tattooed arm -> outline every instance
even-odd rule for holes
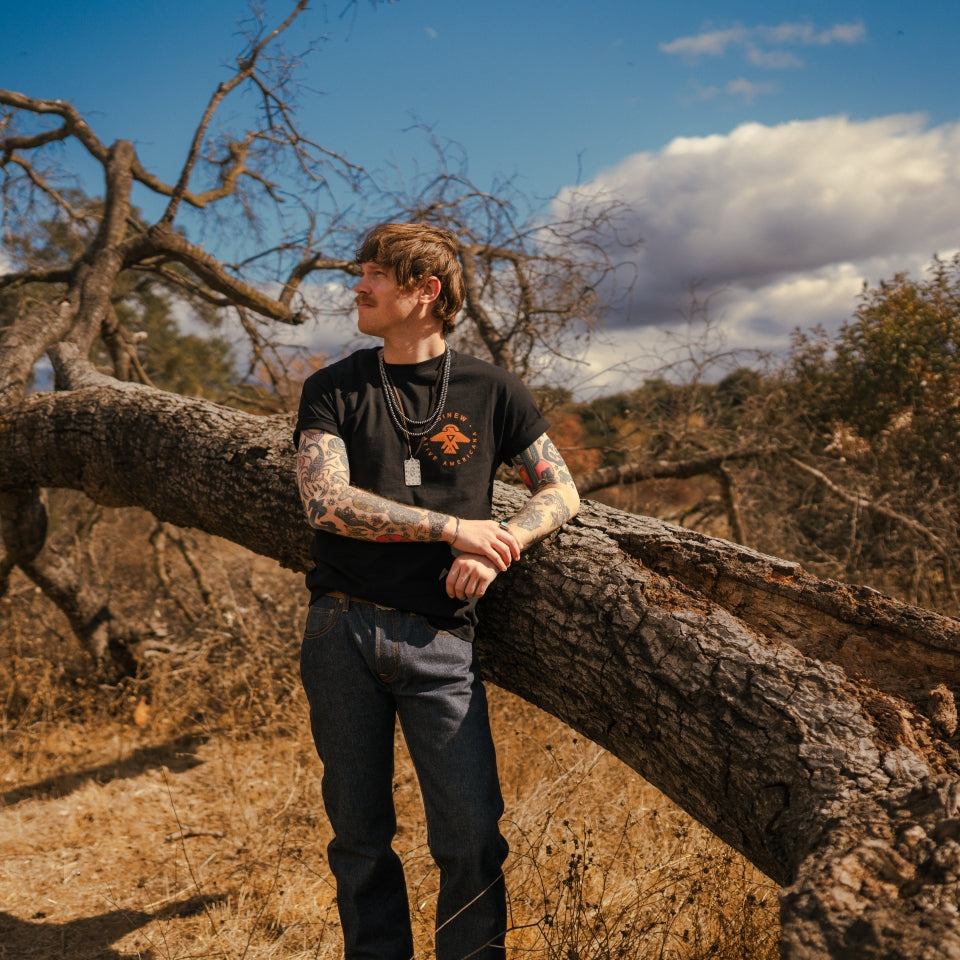
[[[512,461],[519,468],[522,480],[533,495],[513,518],[507,522],[516,533],[523,549],[536,542],[555,530],[578,512],[580,503],[579,494],[563,458],[547,435],[543,434]]]
[[[522,480],[533,495],[508,523],[508,529],[515,534],[523,549],[546,536],[576,514],[580,503],[579,494],[562,457],[545,433],[512,461],[520,468]],[[454,561],[446,579],[446,592],[452,598],[482,597],[499,572],[484,557],[465,550]]]
[[[485,556],[501,570],[505,570],[511,561],[519,557],[520,546],[516,535],[498,526],[494,521],[460,520],[448,514],[399,503],[351,485],[348,456],[343,440],[335,435],[315,430],[303,430],[300,435],[296,476],[300,496],[310,525],[316,529],[357,539],[380,541],[444,541],[461,550]]]

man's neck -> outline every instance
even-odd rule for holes
[[[384,339],[384,362],[392,364],[414,364],[435,358],[443,354],[446,348],[446,344],[441,333],[437,332],[426,337],[406,338],[390,336]]]

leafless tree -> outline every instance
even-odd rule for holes
[[[453,172],[438,146],[438,172],[418,183],[416,194],[379,188],[368,173],[314,140],[297,123],[294,75],[300,58],[284,53],[279,43],[307,4],[302,0],[274,27],[255,15],[246,25],[246,44],[229,76],[212,93],[193,134],[176,182],[165,183],[144,166],[131,143],[121,140],[107,146],[68,100],[43,100],[13,91],[0,91],[0,160],[5,238],[14,268],[0,278],[0,308],[6,316],[0,363],[0,410],[13,414],[38,401],[26,391],[44,354],[53,365],[58,401],[67,401],[82,389],[104,425],[114,416],[110,399],[150,382],[140,358],[150,345],[122,319],[120,306],[143,289],[161,290],[170,299],[227,314],[250,336],[250,357],[276,385],[284,375],[269,325],[297,325],[324,307],[308,289],[310,282],[331,274],[347,283],[358,270],[352,253],[368,223],[346,222],[338,198],[363,193],[365,217],[419,219],[449,227],[459,236],[468,289],[463,338],[482,344],[493,360],[525,375],[537,350],[559,350],[563,336],[575,326],[587,330],[598,305],[591,285],[605,271],[602,258],[580,259],[566,243],[585,248],[604,222],[602,213],[589,222],[551,222],[520,206],[517,199],[478,190],[461,171]],[[122,652],[138,630],[118,620],[66,560],[45,550],[43,497],[39,487],[25,483],[3,493],[4,571],[18,564],[66,612],[75,631],[99,663]],[[73,149],[102,166],[104,199],[93,201],[68,184],[70,171],[58,169],[56,160]],[[226,100],[253,91],[256,108],[249,127],[221,131],[214,122]],[[132,203],[135,189],[158,211],[152,220]],[[54,245],[35,242],[41,235],[58,238]],[[202,234],[206,246],[190,238]]]
[[[960,629],[955,621],[805,573],[798,565],[664,524],[588,504],[574,522],[495,582],[480,643],[491,678],[547,709],[617,754],[784,886],[783,955],[789,957],[960,957],[957,893],[960,880],[960,769],[955,745]],[[0,282],[6,313],[0,351],[0,578],[17,566],[59,606],[97,663],[135,658],[141,625],[123,623],[46,538],[45,488],[79,489],[98,504],[140,506],[164,523],[207,530],[300,570],[306,566],[308,534],[294,486],[289,416],[261,416],[137,382],[137,342],[112,309],[120,279],[130,273],[218,308],[283,324],[299,323],[308,307],[303,284],[318,270],[354,271],[343,240],[350,235],[335,207],[333,181],[355,182],[366,174],[298,129],[287,91],[294,62],[270,51],[307,3],[303,0],[275,27],[256,22],[233,72],[211,95],[176,183],[164,183],[143,166],[129,141],[105,145],[69,102],[0,91],[0,159],[7,231],[23,237],[40,218],[68,225],[77,248],[57,262],[43,263],[27,245]],[[472,300],[467,314],[492,357],[521,370],[538,346],[547,346],[549,328],[595,309],[595,287],[564,277],[563,245],[584,243],[577,223],[519,225],[493,194],[475,196],[464,179],[443,170],[421,204],[397,205],[397,212],[447,223],[461,234]],[[191,210],[212,222],[238,215],[270,241],[267,250],[232,259],[209,252],[180,227]],[[44,159],[50,146],[70,143],[101,165],[105,177],[102,203],[77,202]],[[257,93],[259,122],[232,136],[211,133],[216,109],[244,85]],[[30,379],[44,354],[53,365],[55,390],[30,391]],[[135,186],[162,200],[155,220],[138,213],[131,201]],[[496,509],[513,510],[518,492],[499,485]],[[108,344],[109,365],[94,363],[96,343]],[[301,178],[295,192],[278,171]],[[268,265],[276,286],[261,283]]]

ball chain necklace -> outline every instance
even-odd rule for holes
[[[445,347],[444,355],[439,368],[432,392],[436,402],[424,420],[416,420],[406,416],[399,390],[390,377],[383,359],[383,350],[378,351],[378,360],[382,389],[386,405],[392,422],[405,439],[408,454],[408,458],[404,460],[404,481],[407,486],[419,486],[421,482],[421,465],[418,457],[426,437],[434,428],[440,419],[446,404],[449,384],[451,361],[451,352],[449,347]],[[415,438],[419,440],[415,452],[410,441]]]

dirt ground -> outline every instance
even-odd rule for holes
[[[320,773],[296,671],[303,598],[300,577],[221,542],[194,535],[161,554],[168,586],[161,589],[144,519],[119,511],[98,521],[100,544],[86,553],[116,608],[142,619],[154,649],[141,676],[106,685],[91,681],[87,662],[61,617],[28,580],[15,573],[0,610],[0,960],[92,960],[337,957],[341,953],[335,895],[324,852],[330,835],[320,798]],[[491,709],[507,809],[504,830],[513,850],[507,868],[513,926],[507,937],[511,955],[566,960],[622,957],[768,959],[777,956],[777,888],[625,766],[548,715],[497,688],[490,689]],[[406,865],[418,958],[431,956],[435,872],[427,850],[419,791],[399,735],[395,792],[400,828],[395,845]],[[203,604],[204,585],[219,599]]]

